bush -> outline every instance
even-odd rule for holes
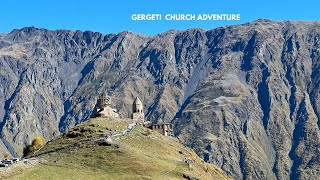
[[[151,129],[147,129],[147,135],[151,135],[152,134],[152,130]]]

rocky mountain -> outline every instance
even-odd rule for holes
[[[23,147],[36,135],[41,134],[48,140],[90,117],[98,94],[106,90],[122,117],[129,117],[131,110],[131,104],[135,96],[139,96],[144,104],[146,119],[156,122],[172,122],[175,126],[175,135],[186,145],[192,148],[206,161],[217,165],[230,175],[237,179],[315,179],[320,177],[319,147],[320,143],[319,125],[320,101],[319,95],[320,91],[320,22],[305,22],[273,21],[261,19],[247,24],[222,27],[211,30],[191,29],[184,31],[173,30],[154,36],[146,36],[129,32],[105,35],[99,33],[61,30],[53,31],[31,27],[13,31],[0,37],[0,94],[1,148],[20,155]]]

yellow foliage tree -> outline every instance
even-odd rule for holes
[[[6,159],[10,157],[10,153],[9,152],[5,152],[4,155],[5,160]]]
[[[24,157],[25,157],[38,150],[45,145],[45,140],[42,136],[38,135],[40,136],[37,136],[32,140],[31,145],[26,146],[23,151]]]
[[[41,136],[36,136],[34,140],[32,141],[31,145],[33,149],[33,150],[37,150],[44,146],[45,144],[45,139]]]

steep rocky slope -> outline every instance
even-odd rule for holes
[[[98,93],[106,90],[112,97],[115,105],[122,117],[128,117],[131,112],[131,104],[135,96],[140,96],[144,104],[147,119],[157,122],[162,121],[172,121],[175,126],[175,133],[181,141],[192,148],[207,161],[218,165],[229,174],[236,178],[253,179],[279,179],[320,177],[319,166],[319,124],[320,92],[319,55],[320,22],[300,22],[259,20],[254,22],[241,25],[223,27],[207,31],[199,29],[191,29],[184,31],[169,31],[152,37],[126,32],[117,34],[103,35],[99,33],[61,30],[55,31],[33,28],[25,28],[0,36],[0,93],[1,145],[2,149],[8,149],[13,153],[21,153],[22,147],[38,134],[42,134],[46,139],[50,139],[59,133],[89,118]]]

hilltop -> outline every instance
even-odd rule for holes
[[[33,165],[24,169],[19,166],[19,172],[8,179],[46,179],[50,177],[52,179],[77,179],[85,177],[88,179],[229,179],[220,169],[213,165],[206,163],[196,155],[194,151],[180,144],[176,138],[164,136],[156,132],[139,125],[135,126],[130,126],[135,123],[132,119],[93,118],[88,121],[78,125],[47,143],[43,148],[30,158],[38,161],[37,165]],[[8,175],[0,172],[0,176],[5,177]]]

